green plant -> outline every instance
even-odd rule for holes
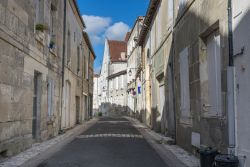
[[[36,27],[35,27],[37,31],[39,31],[43,32],[43,31],[48,29],[47,26],[46,26],[43,24],[36,24]]]
[[[54,41],[50,41],[49,46],[50,50],[51,49],[55,47],[55,42]]]
[[[101,117],[102,117],[102,112],[98,112],[98,116]]]

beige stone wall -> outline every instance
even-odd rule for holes
[[[181,12],[177,4],[175,10],[174,48],[173,46],[174,54],[174,70],[176,101],[175,105],[177,116],[177,143],[189,151],[196,149],[192,145],[192,133],[198,133],[200,136],[200,144],[207,146],[214,147],[226,153],[227,143],[227,125],[226,116],[227,118],[226,109],[226,70],[228,62],[228,50],[227,27],[227,1],[221,0],[216,3],[204,0],[202,1],[192,1],[190,0]],[[221,93],[222,101],[222,115],[213,117],[206,116],[203,105],[208,97],[207,84],[208,80],[204,82],[201,78],[204,78],[205,73],[200,72],[200,69],[204,69],[203,65],[203,61],[207,59],[206,48],[203,36],[207,36],[213,31],[213,29],[218,22],[217,28],[221,37],[220,41],[221,45],[220,47],[221,59],[221,77],[222,89]],[[184,123],[183,124],[180,112],[180,90],[179,57],[181,51],[188,46],[189,54],[189,75],[190,97],[190,107],[191,115],[188,122]],[[178,4],[177,0],[174,2]]]
[[[35,30],[35,5],[34,1],[27,3],[27,1],[19,0],[12,0],[6,1],[4,0],[0,2],[0,61],[0,117],[0,135],[0,152],[6,151],[7,155],[12,155],[21,151],[31,146],[32,143],[36,141],[45,140],[58,134],[60,113],[60,87],[61,47],[60,39],[62,39],[62,28],[58,28],[56,34],[56,49],[50,50],[48,46],[50,36],[47,30],[42,33]],[[40,138],[32,139],[33,104],[34,88],[34,75],[35,71],[41,72],[41,97],[40,120],[38,124],[40,125]],[[53,104],[52,115],[48,117],[48,78],[52,79],[54,82]],[[44,10],[46,14],[44,16],[44,23],[49,23],[48,17],[51,11],[49,7],[49,1],[44,1]],[[58,1],[56,14],[62,12],[61,4]],[[60,25],[62,24],[62,18],[56,18],[56,22]]]
[[[62,87],[62,67],[63,45],[63,10],[64,8],[63,1],[52,1],[48,0],[40,1],[41,13],[39,13],[39,22],[37,16],[37,6],[36,1],[30,0],[1,0],[0,3],[0,150],[3,154],[12,155],[24,150],[29,147],[35,142],[45,140],[57,135],[60,129],[76,126],[77,118],[80,123],[85,118],[83,110],[87,110],[84,105],[84,97],[88,98],[88,94],[92,89],[91,84],[93,79],[87,80],[82,80],[84,64],[92,70],[89,76],[93,77],[93,55],[90,59],[91,63],[87,62],[87,58],[83,63],[84,41],[82,36],[83,26],[72,0],[67,2],[66,35],[66,40],[64,72],[64,87]],[[40,131],[36,138],[32,138],[32,131],[34,123],[34,106],[35,84],[34,77],[37,71],[41,79],[38,82],[41,87],[39,91],[42,96],[37,97],[39,102],[37,130]],[[71,100],[68,107],[67,118],[65,117],[65,89],[66,81],[70,81],[71,89],[69,96]],[[43,24],[46,29],[42,32],[35,29],[37,24]],[[67,31],[71,34],[70,40],[71,44],[69,50],[67,50]],[[80,102],[79,115],[77,115],[76,102],[76,97],[79,97]],[[49,45],[51,41],[55,42],[55,47],[49,49]],[[67,65],[67,53],[70,53],[70,60]],[[63,125],[66,119],[70,123],[66,126]],[[53,28],[51,23],[52,15],[53,17]]]

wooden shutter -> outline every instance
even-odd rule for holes
[[[180,54],[180,76],[181,94],[181,116],[184,117],[190,117],[190,98],[189,81],[189,71],[188,54],[188,48],[185,48]]]
[[[221,113],[221,65],[220,46],[220,36],[215,34],[213,34],[208,41],[207,45],[208,73],[208,107],[209,115],[213,116],[220,115]]]

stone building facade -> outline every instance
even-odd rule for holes
[[[172,47],[174,52],[173,65],[175,98],[176,124],[176,142],[187,150],[191,151],[202,146],[207,146],[216,148],[222,152],[227,152],[228,144],[227,103],[227,84],[228,50],[228,14],[227,10],[228,6],[227,1],[221,1],[219,4],[204,0],[200,2],[196,1],[188,1],[185,3],[181,3],[174,1],[175,4],[179,4],[179,8],[174,7],[174,44]]]
[[[93,96],[93,115],[97,115],[99,112],[100,101],[99,94],[99,89],[100,91],[99,86],[100,86],[99,83],[100,85],[99,80],[99,74],[95,74],[94,77],[94,81]]]
[[[61,124],[63,129],[67,129],[73,127],[76,123],[80,123],[81,120],[79,120],[80,116],[82,96],[81,90],[82,78],[82,60],[83,56],[81,56],[83,50],[81,46],[82,40],[83,42],[83,37],[82,32],[85,26],[84,22],[82,21],[81,17],[78,13],[77,6],[74,5],[74,1],[66,1],[66,13],[67,11],[65,26],[66,33],[65,36],[65,52],[63,53],[65,57],[63,71],[64,75],[63,79],[63,106]],[[88,55],[84,55],[88,60]]]
[[[128,95],[128,112],[129,112],[131,116],[140,117],[141,117],[141,114],[139,114],[141,107],[140,108],[141,104],[142,101],[140,97],[141,97],[141,92],[138,92],[138,82],[140,82],[141,76],[140,78],[137,74],[137,69],[139,68],[140,64],[141,47],[137,45],[138,38],[141,30],[144,17],[139,16],[135,22],[133,27],[129,34],[128,33],[127,52],[128,56],[127,65],[127,75]]]
[[[127,87],[126,83],[127,79],[127,55],[126,57],[127,43],[124,41],[120,41],[108,40],[109,46],[110,60],[109,65],[108,84],[108,95],[110,107],[110,114],[118,115],[122,115],[126,114],[127,108]]]
[[[35,142],[43,141],[58,135],[59,131],[73,126],[79,122],[80,117],[77,113],[86,112],[81,108],[82,88],[82,68],[84,64],[83,60],[81,44],[84,42],[82,32],[85,26],[79,13],[75,0],[63,1],[39,0],[35,1],[31,0],[2,0],[0,3],[0,91],[0,152],[1,156],[9,156],[15,154],[28,148]],[[92,54],[88,68],[93,68],[94,53]],[[92,84],[91,78],[87,85]],[[92,91],[92,87],[90,85],[88,90]],[[66,92],[69,93],[66,99]],[[90,71],[90,77],[92,76]]]
[[[185,149],[195,154],[197,148],[206,147],[212,147],[217,149],[223,153],[231,152],[230,139],[230,135],[234,126],[231,120],[231,95],[233,91],[230,89],[232,82],[230,76],[229,39],[229,28],[228,1],[222,0],[218,3],[206,0],[199,1],[195,0],[171,0],[165,1],[151,0],[143,24],[142,29],[139,36],[138,45],[142,47],[141,54],[142,68],[138,68],[137,71],[142,76],[142,91],[144,91],[142,100],[146,102],[140,113],[143,117],[142,121],[155,130],[173,138],[176,143]],[[237,97],[242,103],[244,95]],[[240,154],[244,155],[242,149]]]
[[[249,58],[250,39],[247,34],[248,34],[248,30],[250,25],[250,19],[249,21],[250,13],[250,1],[244,0],[239,3],[239,1],[233,0],[232,3],[232,19],[233,51],[232,55],[234,55],[232,68],[234,72],[234,77],[232,81],[234,84],[233,89],[235,100],[235,106],[235,110],[232,116],[234,123],[230,124],[233,130],[232,139],[229,143],[231,145],[235,148],[235,152],[238,156],[240,160],[240,167],[245,167],[250,166],[250,132],[249,125],[250,113],[249,111],[250,105],[249,101],[250,97],[250,75],[249,66],[250,56]]]
[[[104,55],[103,59],[102,68],[98,79],[99,85],[99,98],[100,96],[99,105],[99,111],[105,115],[109,115],[126,114],[127,108],[127,84],[126,86],[127,78],[126,74],[127,72],[127,57],[126,53],[127,49],[127,44],[126,40],[122,41],[109,40],[107,39],[105,43]]]

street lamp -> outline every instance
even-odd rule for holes
[[[129,76],[132,76],[132,70],[130,69],[138,69],[136,68],[129,68],[129,73],[128,71]]]

